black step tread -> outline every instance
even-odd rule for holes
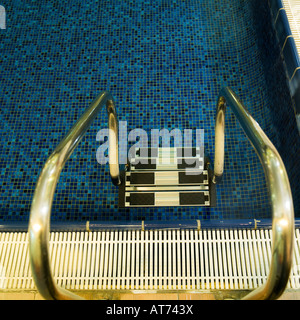
[[[208,174],[206,170],[201,171],[193,171],[189,172],[183,171],[170,171],[170,176],[177,177],[178,183],[175,185],[189,185],[193,184],[197,185],[201,184],[208,185]],[[133,185],[156,185],[156,178],[158,174],[159,176],[159,171],[153,172],[136,172],[132,171],[132,172],[126,174],[126,186]]]
[[[181,191],[179,192],[175,191],[173,192],[167,191],[165,192],[126,192],[125,199],[125,207],[146,206],[209,206],[210,202],[209,191],[201,191],[187,192]],[[162,197],[160,196],[164,196],[167,200],[165,202],[157,201]],[[170,203],[167,199],[169,195],[170,199]]]

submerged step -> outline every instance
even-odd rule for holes
[[[139,170],[181,170],[190,168],[191,169],[199,170],[203,170],[204,166],[204,163],[202,159],[193,158],[183,159],[178,159],[178,158],[173,161],[167,161],[163,162],[158,159],[147,159],[143,161],[134,163],[131,164],[131,169],[132,171]]]
[[[126,167],[128,171],[123,171],[121,179],[122,183],[119,187],[119,207],[141,207],[168,206],[172,207],[177,206],[215,206],[216,200],[215,186],[211,181],[211,171],[209,168],[209,160],[202,155],[200,148],[138,148],[134,149],[131,155],[130,164]]]
[[[189,172],[183,171],[167,171],[145,172],[126,172],[126,186],[145,185],[153,185],[157,186],[162,185],[197,185],[201,184],[208,185],[208,174],[207,170],[202,171],[204,172],[198,171],[193,171]]]
[[[201,155],[200,148],[136,148],[134,154],[131,154],[131,171],[140,170],[180,170],[184,169],[189,168],[197,170],[203,170],[204,166],[204,162],[203,155]]]
[[[175,157],[179,158],[194,157],[200,157],[201,153],[201,151],[200,147],[167,147],[155,148],[137,147],[139,148],[135,148],[134,153],[132,156],[142,158],[153,158],[164,157],[169,154],[174,156]]]
[[[210,202],[209,191],[182,191],[178,192],[174,191],[166,191],[168,192],[160,191],[155,192],[125,192],[125,207],[140,206],[192,206],[209,206]]]

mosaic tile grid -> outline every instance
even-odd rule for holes
[[[285,165],[289,178],[294,204],[295,217],[300,217],[300,186],[299,182],[300,176],[300,172],[299,168],[300,162],[300,136],[297,130],[297,123],[295,118],[295,114],[293,106],[290,102],[292,92],[289,92],[289,81],[288,77],[284,82],[283,72],[286,72],[285,65],[282,60],[283,56],[279,54],[280,50],[280,45],[276,51],[269,48],[275,48],[278,41],[277,34],[268,32],[271,23],[274,23],[274,20],[260,19],[259,16],[255,16],[255,24],[259,30],[262,30],[261,35],[258,39],[261,50],[260,54],[264,69],[265,78],[268,85],[268,93],[270,98],[271,122],[265,130],[269,136],[279,152]],[[263,6],[259,1],[255,6],[255,10],[264,10]]]
[[[75,1],[64,3],[49,1],[1,1],[7,12],[7,30],[0,30],[0,77],[1,81],[0,96],[1,145],[0,178],[0,221],[27,221],[34,189],[38,176],[45,161],[68,130],[98,94],[103,90],[109,90],[114,96],[120,121],[128,121],[128,130],[138,127],[149,132],[153,129],[196,128],[205,129],[205,150],[213,159],[214,149],[214,119],[217,95],[222,86],[228,85],[232,87],[261,126],[279,146],[294,130],[292,123],[284,138],[280,134],[282,125],[276,111],[272,107],[277,98],[270,91],[275,89],[282,92],[281,113],[288,114],[291,102],[285,82],[284,73],[271,26],[269,10],[266,2],[234,0],[218,1],[132,1]],[[96,152],[100,143],[96,139],[97,132],[107,126],[107,117],[103,110],[65,166],[58,184],[52,211],[52,220],[59,221],[173,220],[192,219],[270,218],[270,208],[263,170],[256,155],[229,109],[226,116],[226,148],[224,181],[217,188],[217,207],[200,209],[196,207],[117,209],[118,190],[110,182],[108,167],[99,165],[96,160]],[[289,169],[295,172],[294,166],[283,146]],[[258,38],[261,33],[257,25],[257,20],[262,21],[259,25],[264,28],[264,41]],[[272,73],[268,77],[265,62],[271,65]],[[258,12],[253,5],[254,2],[261,6]],[[295,144],[300,143],[293,135]]]

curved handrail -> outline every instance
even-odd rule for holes
[[[265,284],[246,295],[243,299],[261,300],[264,299],[275,299],[279,297],[285,289],[289,276],[292,262],[292,258],[294,237],[294,212],[292,196],[288,176],[284,164],[279,154],[274,146],[255,120],[251,116],[240,101],[237,96],[228,86],[221,90],[218,98],[215,133],[215,150],[214,173],[213,181],[218,184],[222,179],[224,163],[224,144],[225,112],[226,106],[230,106],[249,140],[254,148],[263,166],[272,206],[272,255],[269,274]]]
[[[80,141],[94,119],[105,104],[107,109],[109,122],[109,159],[110,171],[112,182],[116,185],[120,184],[120,179],[118,155],[118,125],[116,112],[112,96],[107,92],[102,92],[92,103],[67,134],[47,160],[39,177],[32,202],[29,224],[29,247],[31,268],[33,277],[36,285],[40,293],[47,299],[55,299],[59,300],[72,299],[80,299],[82,298],[56,285],[53,279],[51,271],[49,255],[49,240],[50,218],[53,199],[57,183],[61,172],[66,162]]]

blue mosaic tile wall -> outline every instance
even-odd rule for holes
[[[214,149],[214,128],[216,101],[221,86],[231,86],[277,147],[281,148],[295,191],[297,186],[299,166],[295,160],[299,155],[299,140],[289,116],[291,112],[291,101],[267,3],[263,1],[218,0],[194,1],[163,0],[140,1],[126,0],[58,2],[54,0],[40,1],[1,1],[7,12],[7,28],[0,31],[0,123],[0,222],[27,221],[35,185],[44,162],[76,120],[102,90],[109,90],[114,96],[120,121],[128,121],[128,131],[138,127],[150,132],[151,129],[205,129],[205,150],[213,159]],[[96,152],[100,143],[96,139],[97,132],[107,126],[107,116],[103,110],[63,169],[57,188],[52,211],[52,221],[117,221],[132,220],[167,221],[196,219],[207,220],[254,218],[270,218],[271,212],[262,168],[256,154],[229,109],[226,116],[225,173],[223,183],[217,187],[217,208],[199,208],[195,207],[118,209],[117,205],[118,191],[110,182],[108,167],[99,165],[96,160]],[[292,136],[296,152],[292,155],[284,142]],[[280,104],[274,92],[280,92]],[[299,196],[299,189],[294,195]]]
[[[300,58],[297,49],[295,40],[290,28],[290,22],[287,16],[285,8],[281,0],[269,0],[270,7],[272,15],[273,21],[281,51],[283,57],[290,90],[294,103],[295,113],[298,129],[300,133]]]

